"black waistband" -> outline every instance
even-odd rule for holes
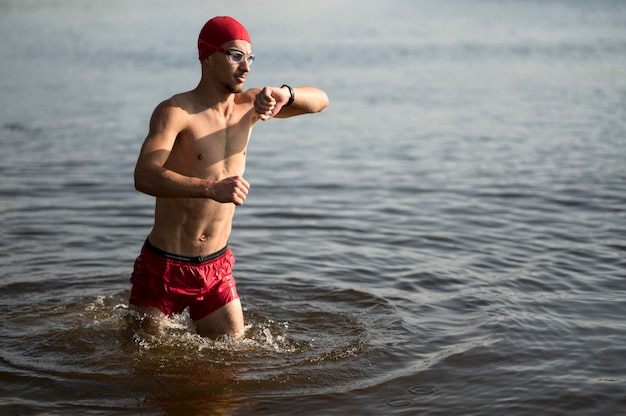
[[[203,263],[207,261],[213,260],[219,257],[225,253],[228,249],[228,245],[222,249],[214,253],[210,254],[206,256],[187,256],[170,253],[160,249],[156,247],[146,238],[145,244],[146,248],[155,254],[168,259],[179,261],[194,263]]]

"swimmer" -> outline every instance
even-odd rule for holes
[[[136,163],[134,177],[136,190],[155,197],[154,224],[135,262],[131,278],[130,308],[138,313],[149,328],[157,329],[165,317],[188,309],[198,334],[212,338],[227,335],[235,339],[244,335],[244,322],[242,308],[232,273],[234,257],[228,245],[235,209],[244,203],[250,188],[249,182],[243,178],[248,144],[253,126],[260,120],[289,117],[322,111],[329,103],[326,93],[320,89],[309,86],[292,87],[288,85],[243,89],[254,58],[251,39],[245,27],[230,16],[218,16],[208,21],[199,33],[198,46],[201,75],[198,85],[192,90],[175,95],[157,105],[151,117],[149,129]]]

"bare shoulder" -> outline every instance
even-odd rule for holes
[[[190,113],[192,109],[194,103],[192,94],[189,92],[177,94],[163,101],[157,105],[156,110],[175,114],[180,112],[185,113]]]
[[[251,88],[247,90],[237,94],[235,101],[238,106],[251,117],[251,123],[254,124],[261,119],[256,111],[252,111],[257,94],[263,89],[259,88]]]
[[[171,97],[159,103],[154,110],[151,120],[151,127],[154,129],[167,129],[173,127],[182,127],[186,122],[189,112],[190,102],[185,92]]]
[[[239,104],[253,104],[256,96],[261,90],[261,88],[251,88],[247,90],[237,94],[236,97],[236,102]]]

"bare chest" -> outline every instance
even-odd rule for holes
[[[241,120],[218,122],[213,121],[209,122],[200,118],[179,134],[176,140],[167,163],[169,167],[187,175],[209,179],[220,179],[224,177],[243,174],[248,143],[251,131],[250,125]]]

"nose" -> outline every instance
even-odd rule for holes
[[[251,71],[250,70],[250,65],[247,58],[244,58],[239,65],[240,68],[245,70],[247,72]]]

